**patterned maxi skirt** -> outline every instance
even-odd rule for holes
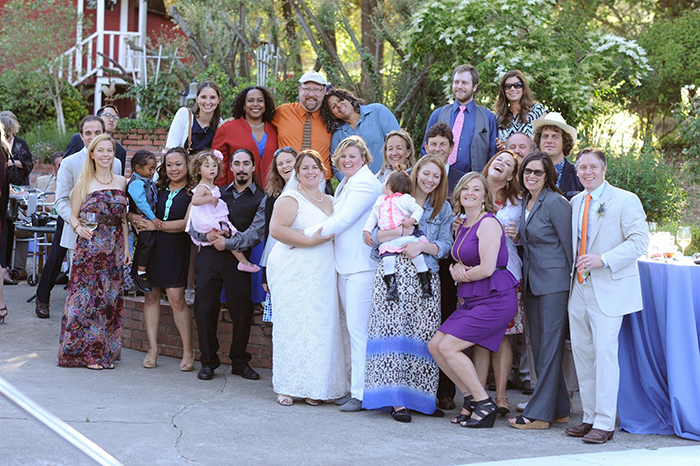
[[[99,224],[93,233],[93,239],[87,240],[79,237],[76,244],[70,278],[68,295],[62,320],[58,360],[59,366],[77,366],[98,365],[107,366],[120,359],[123,304],[123,284],[122,265],[124,250],[123,227]],[[92,212],[111,217],[123,217],[128,202],[123,190],[101,190],[89,193],[81,208],[81,212]]]
[[[396,260],[396,277],[399,295],[399,302],[386,301],[387,290],[383,277],[383,265],[379,262],[373,285],[372,307],[369,318],[363,408],[389,410],[393,406],[402,406],[427,414],[432,414],[436,408],[436,396],[439,374],[438,366],[428,351],[428,343],[439,327],[441,315],[440,304],[440,280],[437,272],[430,272],[433,297],[422,299],[419,281],[415,267],[407,257],[400,253]]]

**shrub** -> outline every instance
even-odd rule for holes
[[[655,221],[659,223],[672,223],[678,221],[685,206],[687,194],[678,178],[678,171],[663,159],[661,152],[653,148],[648,144],[644,144],[639,151],[636,145],[626,152],[615,152],[608,147],[605,151],[608,163],[606,179],[615,186],[633,192],[638,195],[646,212],[648,221]]]
[[[20,136],[24,138],[29,146],[34,158],[44,163],[48,163],[50,156],[56,151],[64,151],[68,144],[73,133],[70,130],[63,134],[58,131],[55,119],[50,119],[39,123],[31,130]],[[39,135],[41,139],[39,142]]]

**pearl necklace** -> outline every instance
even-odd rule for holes
[[[105,182],[101,181],[95,174],[95,180],[99,183],[103,185],[108,185],[112,184],[114,177],[114,173],[112,172],[110,172],[110,180],[107,182]]]
[[[324,195],[322,192],[320,199],[317,199],[312,196],[311,193],[309,193],[307,189],[300,184],[299,187],[313,200],[318,203],[322,202],[324,197]]]
[[[252,127],[250,128],[260,128],[264,127],[265,123],[264,122],[259,125],[255,125],[251,124],[246,118],[246,122]]]

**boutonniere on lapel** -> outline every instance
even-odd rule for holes
[[[599,219],[603,217],[605,214],[607,210],[607,208],[604,202],[600,204],[596,212],[597,214]]]

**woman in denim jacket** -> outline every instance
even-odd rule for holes
[[[440,303],[440,287],[438,259],[447,257],[453,242],[452,230],[453,212],[447,199],[448,183],[444,163],[437,156],[425,156],[418,161],[411,174],[413,185],[413,197],[425,210],[417,226],[425,235],[429,242],[409,243],[405,251],[396,257],[396,281],[398,289],[398,301],[386,301],[387,287],[385,283],[382,262],[378,265],[373,287],[372,306],[369,318],[363,408],[390,411],[395,420],[402,422],[411,422],[410,409],[430,415],[436,411],[435,397],[437,390],[439,372],[438,367],[428,351],[427,344],[440,325],[441,314]],[[421,253],[425,254],[431,280],[432,296],[423,297],[416,269],[410,259]],[[373,231],[372,258],[378,260],[377,240],[384,242],[411,233],[411,228],[400,227],[393,230]]]

